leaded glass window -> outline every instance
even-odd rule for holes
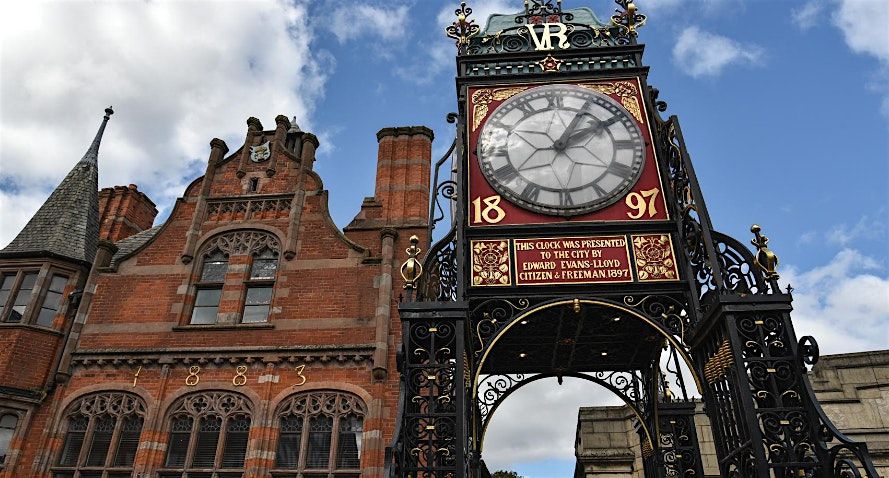
[[[83,397],[70,406],[66,412],[63,444],[57,463],[53,470],[56,476],[74,476],[102,478],[113,478],[130,475],[138,446],[145,414],[145,403],[138,397],[124,392],[102,392]]]
[[[268,279],[274,280],[276,274],[278,261],[278,255],[270,249],[266,248],[259,254],[254,256],[251,268],[250,280]]]
[[[200,282],[197,287],[190,323],[196,325],[207,325],[216,324],[222,292],[224,279],[228,269],[228,258],[224,253],[217,249],[205,256],[201,271]]]
[[[10,445],[13,437],[15,433],[19,418],[17,414],[11,413],[6,413],[1,415],[0,416],[0,470],[4,464],[5,464]]]
[[[242,395],[224,392],[202,392],[188,395],[178,400],[171,409],[169,441],[164,469],[159,474],[163,477],[175,477],[214,476],[239,476],[243,474],[252,415],[250,402]]]
[[[8,304],[4,317],[7,322],[22,322],[36,284],[38,273],[37,271],[14,274],[7,274],[3,276],[3,280],[0,284],[0,298],[4,299],[3,304]]]
[[[247,282],[242,320],[243,323],[259,323],[268,321],[269,314],[278,262],[278,253],[266,247],[258,254],[253,254],[250,270],[250,275]]]
[[[348,393],[332,391],[320,391],[294,395],[283,402],[278,411],[279,431],[274,475],[286,478],[324,476],[351,478],[360,476],[360,465],[364,418],[366,414],[365,404],[357,397]]]
[[[63,292],[68,280],[67,276],[57,275],[53,275],[49,285],[45,293],[39,314],[36,321],[37,325],[48,326],[52,326],[53,320],[57,314],[61,306]]]

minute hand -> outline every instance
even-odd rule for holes
[[[577,113],[568,126],[559,138],[554,144],[555,149],[560,150],[564,149],[569,138],[573,133],[577,126],[583,116],[589,115],[589,113],[585,111],[582,111]],[[583,105],[582,109],[586,109],[591,102],[587,101],[588,102]]]

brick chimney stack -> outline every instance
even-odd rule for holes
[[[115,242],[152,227],[155,218],[158,213],[156,206],[145,194],[139,191],[136,185],[131,184],[127,186],[119,186],[104,188],[99,191],[99,239]]]
[[[375,195],[375,199],[382,204],[384,212],[384,222],[388,225],[424,224],[428,219],[428,208],[430,189],[431,145],[434,138],[432,130],[423,126],[384,128],[377,133],[379,144]]]

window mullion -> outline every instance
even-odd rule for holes
[[[299,459],[297,468],[300,473],[306,469],[306,463],[308,452],[308,447],[310,431],[310,417],[308,413],[303,414],[303,433],[301,434]]]
[[[194,450],[196,443],[198,432],[200,425],[200,416],[191,416],[192,420],[192,428],[190,433],[188,446],[183,468],[188,469],[192,467],[192,463],[194,456]]]
[[[331,434],[331,445],[328,466],[328,474],[332,473],[336,468],[336,459],[339,435],[339,423],[341,416],[339,413],[333,415],[333,418]],[[339,408],[339,403],[337,403],[337,411]]]
[[[106,469],[112,466],[117,451],[123,420],[123,416],[115,417],[115,426],[112,432],[112,436],[109,444],[109,448],[106,454],[106,459],[104,465]]]
[[[84,434],[84,439],[75,466],[78,469],[83,466],[91,448],[92,442],[92,438],[95,426],[96,419],[96,415],[90,415],[87,428]]]
[[[40,298],[45,294],[45,290],[48,285],[47,280],[50,266],[47,262],[41,268],[38,273],[35,283],[31,291],[30,298],[26,307],[25,312],[22,317],[21,323],[26,324],[31,324],[37,321],[36,320],[35,309],[39,308],[40,304]]]
[[[229,417],[222,417],[219,435],[216,446],[216,450],[213,465],[214,470],[221,468],[222,464],[225,442],[227,438],[227,432],[228,424],[232,417],[228,416]]]

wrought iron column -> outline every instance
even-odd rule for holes
[[[400,310],[403,323],[403,344],[401,365],[403,402],[397,461],[400,475],[418,478],[466,478],[465,442],[465,394],[463,337],[466,312],[465,302],[411,302],[400,305]]]
[[[660,462],[659,471],[661,477],[690,476],[704,477],[700,448],[695,422],[695,402],[690,401],[686,402],[658,403],[658,424],[659,458]]]

